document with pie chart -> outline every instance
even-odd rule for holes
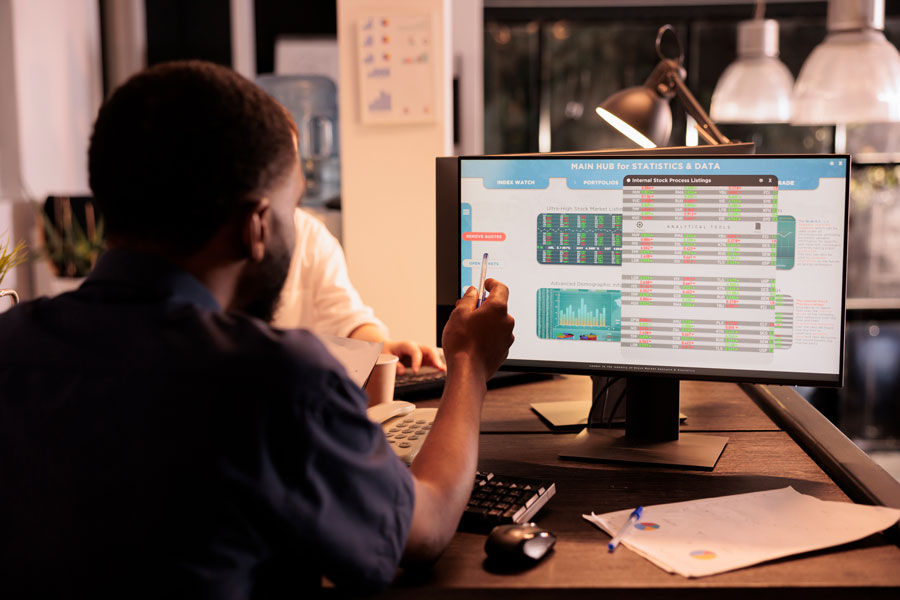
[[[852,542],[889,528],[900,519],[900,509],[821,500],[787,487],[781,489],[675,503],[645,506],[641,518],[623,538],[621,544],[668,572],[690,577],[701,577],[725,572],[792,555]],[[634,507],[600,515],[581,515],[587,520],[612,536],[626,522]]]

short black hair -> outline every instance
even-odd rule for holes
[[[296,127],[286,110],[259,87],[228,68],[203,61],[180,61],[160,64],[135,75],[115,91],[98,113],[89,148],[89,184],[105,221],[106,233],[123,239],[154,243],[187,257],[203,247],[232,215],[234,209],[248,200],[257,199],[289,172],[294,160]]]

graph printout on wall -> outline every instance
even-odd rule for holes
[[[434,121],[436,108],[435,77],[435,51],[432,33],[432,16],[428,13],[417,15],[362,16],[357,24],[357,64],[361,121],[365,124],[392,123],[421,123]]]

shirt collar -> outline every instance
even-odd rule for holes
[[[111,283],[144,290],[175,304],[190,304],[213,310],[221,310],[219,303],[207,288],[190,273],[155,255],[120,249],[105,250],[99,257],[91,273],[85,282],[86,286]]]

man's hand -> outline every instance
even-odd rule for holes
[[[397,356],[401,359],[397,364],[397,375],[405,374],[406,368],[410,368],[416,374],[421,366],[431,366],[446,372],[446,366],[435,348],[429,345],[419,344],[415,341],[407,340],[392,341],[388,340],[384,344],[384,352]]]
[[[487,279],[484,286],[490,293],[487,299],[477,308],[477,291],[471,286],[457,303],[443,331],[442,344],[447,362],[451,370],[455,361],[470,361],[478,374],[486,382],[505,359],[509,348],[514,340],[513,332],[514,320],[507,312],[508,288],[497,280]]]

